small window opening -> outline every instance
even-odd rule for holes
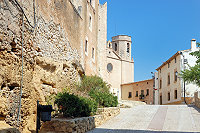
[[[89,20],[89,28],[91,28],[92,22],[92,17],[90,15]]]
[[[170,83],[170,75],[168,75],[168,86]]]
[[[162,80],[160,80],[160,90],[162,87]]]
[[[144,90],[141,90],[141,95],[144,95]]]
[[[88,42],[86,39],[85,44],[85,52],[87,52]]]
[[[115,51],[117,51],[117,43],[115,43]]]
[[[177,90],[175,90],[174,93],[174,98],[177,99]]]
[[[129,92],[129,94],[128,98],[131,98],[132,96],[132,92]]]
[[[94,48],[92,48],[92,57],[94,60]]]
[[[175,64],[176,62],[176,57],[175,59]]]
[[[136,97],[138,97],[138,91],[136,91]]]
[[[168,92],[168,101],[170,101],[170,92]]]
[[[146,97],[147,96],[149,95],[149,89],[147,89]]]
[[[177,71],[175,71],[174,76],[174,80],[177,81]]]
[[[130,49],[129,43],[127,43],[127,53],[129,53],[129,49]]]

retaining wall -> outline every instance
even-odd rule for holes
[[[60,118],[55,118],[51,120],[53,121],[46,122],[43,124],[40,132],[43,133],[63,133],[61,132],[70,133],[74,132],[79,133],[84,133],[91,130],[96,127],[99,126],[108,120],[117,115],[120,113],[120,108],[118,107],[110,107],[108,108],[99,108],[97,112],[98,115],[88,117],[84,117],[72,119]]]
[[[195,102],[195,106],[199,108],[200,108],[200,95],[199,94],[200,92],[195,92],[194,96]]]

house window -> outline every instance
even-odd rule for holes
[[[145,90],[147,91],[146,96],[150,95],[149,94],[149,89]]]
[[[117,43],[115,43],[115,51],[117,51]]]
[[[127,43],[127,53],[129,53],[129,49],[130,49],[129,43]]]
[[[170,73],[168,76],[168,86],[170,83]]]
[[[174,80],[176,83],[177,79],[177,71],[175,71],[174,74]]]
[[[132,98],[132,92],[129,92],[128,98]]]
[[[138,91],[136,91],[136,97],[138,97]]]
[[[162,80],[160,80],[160,90],[162,87]]]
[[[175,90],[174,93],[174,98],[177,99],[177,90]]]
[[[95,50],[96,49],[92,48],[92,58],[95,59],[95,58],[94,54]]]
[[[148,85],[148,82],[147,83]]]
[[[88,41],[86,39],[85,44],[85,52],[87,53]]]
[[[168,92],[168,101],[170,101],[170,92]]]
[[[160,72],[161,74],[161,70],[160,68]]]
[[[160,105],[162,105],[162,95],[160,93]]]
[[[170,63],[168,63],[168,68],[170,68]]]
[[[141,95],[144,95],[144,90],[141,90]]]
[[[175,61],[176,64],[176,58],[174,59]]]

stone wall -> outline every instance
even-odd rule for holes
[[[120,113],[120,108],[118,107],[110,107],[108,108],[98,108],[97,113],[97,114],[99,114],[94,116],[95,120],[95,126],[98,127],[99,126],[110,119],[114,117]]]
[[[24,27],[22,27],[22,19],[21,14],[17,8],[9,1],[5,0],[6,1],[0,1],[1,8],[0,9],[0,115],[1,119],[11,126],[15,127],[19,127],[20,132],[25,132],[27,133],[35,130],[36,106],[36,101],[38,100],[45,104],[49,95],[56,94],[63,89],[68,87],[72,89],[73,85],[80,80],[81,75],[85,72],[80,64],[80,57],[77,49],[72,47],[65,30],[60,24],[52,20],[45,18],[49,15],[42,14],[45,12],[41,12],[37,14],[37,25],[34,29],[29,26],[27,19],[24,18]],[[24,59],[23,70],[22,105],[19,125],[17,125],[17,118],[19,106],[19,98],[22,75],[21,77],[22,69],[22,39],[24,45],[23,49]],[[23,1],[25,12],[31,23],[33,26],[33,10],[32,1]]]
[[[58,133],[56,132],[65,133],[71,133],[75,132],[80,133],[84,133],[93,129],[94,128],[99,126],[111,118],[119,114],[120,112],[120,108],[118,107],[112,107],[108,108],[99,108],[97,112],[99,114],[94,116],[89,117],[85,117],[72,119],[71,120],[67,119],[55,118],[51,120],[53,121],[46,122],[43,124],[40,132],[43,133]]]
[[[194,96],[195,102],[194,102],[196,107],[200,108],[200,95],[199,94],[200,92],[195,92]]]
[[[17,6],[16,2],[12,2],[8,0],[0,0],[0,118],[9,124],[10,126],[19,127],[20,132],[31,132],[35,130],[36,106],[36,101],[39,100],[44,104],[46,103],[49,96],[55,94],[65,88],[70,88],[70,91],[76,91],[73,93],[80,95],[85,95],[72,89],[76,82],[80,81],[82,74],[97,74],[97,50],[98,32],[102,27],[98,27],[99,11],[98,13],[99,0],[95,0],[95,5],[93,5],[87,0],[79,1],[81,0],[35,0],[35,24],[34,21],[34,5],[33,0],[22,0],[24,1],[17,0],[23,9],[26,16],[26,19],[24,16],[24,27],[23,25],[21,9]],[[22,48],[24,56],[23,61],[23,73],[22,96],[22,105],[20,119],[20,124],[17,126],[17,117],[19,105],[19,97],[22,75]],[[84,47],[86,36],[88,39],[88,54],[86,57]],[[92,30],[89,30],[88,26],[89,14],[92,16]],[[91,53],[92,48],[95,48],[95,62],[92,58]],[[81,11],[77,9],[82,5]],[[25,46],[22,47],[22,41]]]

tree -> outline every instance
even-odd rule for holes
[[[185,81],[189,83],[194,83],[198,86],[200,87],[200,50],[190,53],[190,55],[195,56],[197,59],[195,66],[191,67],[190,65],[189,68],[190,69],[187,69],[181,72],[181,76],[183,79]],[[200,45],[200,43],[196,43],[198,44],[199,47]]]

